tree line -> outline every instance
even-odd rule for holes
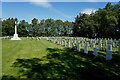
[[[72,35],[73,23],[71,22],[66,21],[64,22],[61,20],[46,19],[46,20],[43,19],[39,22],[41,23],[38,23],[38,19],[34,18],[32,21],[32,24],[30,24],[24,20],[21,20],[17,25],[18,32],[19,36],[70,36]],[[13,19],[15,18],[8,18],[7,20],[3,20],[2,25],[2,35],[13,35],[14,33],[14,29],[15,23],[13,22],[17,21],[17,18]]]
[[[24,20],[22,20],[17,24],[18,32],[19,36],[68,36],[83,37],[87,37],[91,38],[98,37],[102,37],[116,38],[120,38],[120,5],[119,3],[115,5],[111,5],[111,3],[107,3],[104,9],[99,8],[95,13],[91,13],[90,15],[83,13],[79,13],[79,15],[77,15],[74,22],[64,21],[64,22],[61,20],[47,19],[43,19],[39,22],[38,23],[38,19],[35,18],[33,19],[31,24],[30,24]],[[19,20],[16,18],[9,18],[7,19],[2,21],[2,35],[5,36],[7,35],[12,36],[14,33],[14,26],[15,26],[14,22]]]
[[[110,4],[112,3],[107,3],[107,4],[104,9],[99,8],[95,13],[91,13],[90,15],[80,13],[75,19],[73,31],[75,33],[72,33],[76,36],[94,37],[101,37],[105,38],[103,37],[117,38],[119,37],[120,39],[120,4],[112,5]]]

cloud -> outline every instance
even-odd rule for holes
[[[53,6],[49,3],[52,1],[49,0],[3,0],[3,2],[13,2],[11,1],[16,2],[17,1],[17,2],[21,1],[20,2],[24,1],[22,2],[29,2],[34,5],[40,6],[45,8],[49,8],[49,9],[57,14],[67,18],[73,18],[73,16],[71,16],[67,15],[60,11],[52,7]],[[57,0],[53,0],[56,1],[57,1]],[[59,1],[61,0],[58,0]]]
[[[51,7],[53,6],[47,1],[49,0],[30,0],[30,1],[32,4],[40,6],[46,8],[50,8],[48,9],[64,17],[69,18],[74,18],[71,16],[67,15],[60,11],[55,9],[56,8]]]
[[[31,3],[35,5],[41,6],[47,8],[49,8],[53,6],[46,0],[30,0]]]
[[[89,9],[84,9],[81,13],[89,14],[89,15],[93,12],[94,14],[96,10],[94,9],[93,9],[87,8]]]

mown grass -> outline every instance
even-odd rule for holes
[[[106,55],[106,53],[101,51],[98,51],[98,56],[96,57],[91,53],[93,53],[92,49],[89,50],[89,54],[84,54],[84,49],[85,48],[81,47],[81,52],[77,52],[76,50],[65,48],[42,39],[39,41],[24,38],[23,37],[21,41],[12,41],[8,39],[4,40],[3,39],[2,47],[3,65],[2,63],[3,71],[3,80],[6,79],[24,79],[44,80],[48,79],[57,80],[61,79],[68,80],[86,80],[90,79],[99,80],[119,80],[120,78],[120,55],[116,54],[113,54],[113,59],[109,61],[106,61],[105,57]]]
[[[25,58],[24,59],[36,58],[40,58],[46,55],[48,51],[47,52],[46,48],[61,48],[61,47],[54,44],[48,42],[48,41],[41,39],[43,40],[38,41],[29,39],[24,38],[23,37],[21,41],[12,41],[9,39],[3,40],[2,43],[2,68],[3,66],[2,70],[2,74],[4,75],[8,75],[17,76],[20,74],[16,73],[19,71],[15,68],[10,66],[12,66],[12,65],[16,60],[16,59],[20,58],[21,59]]]

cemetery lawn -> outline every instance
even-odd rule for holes
[[[3,80],[6,79],[6,80],[11,79],[19,79],[24,78],[29,80],[30,79],[35,79],[33,80],[40,79],[44,80],[48,79],[57,80],[55,79],[74,80],[86,80],[90,79],[99,80],[120,80],[120,55],[116,54],[113,54],[113,59],[109,61],[106,61],[105,59],[106,53],[101,51],[98,52],[98,56],[97,57],[93,56],[93,52],[92,49],[89,49],[89,54],[84,54],[84,47],[81,47],[81,52],[78,52],[74,50],[62,47],[56,44],[49,42],[44,39],[39,40],[39,41],[28,39],[27,39],[24,37],[20,38],[23,40],[19,41],[12,41],[9,39],[2,40],[2,68]]]
[[[21,41],[12,41],[9,39],[2,40],[2,71],[3,73],[1,74],[6,75],[10,75],[17,76],[20,74],[15,74],[19,71],[15,68],[11,66],[14,66],[12,65],[16,60],[17,59],[29,59],[36,58],[40,58],[46,55],[47,55],[48,51],[45,49],[50,48],[61,48],[60,46],[53,44],[43,39],[39,41],[28,39],[24,38],[23,37]]]

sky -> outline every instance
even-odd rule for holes
[[[10,2],[4,0],[2,3],[2,20],[7,19],[10,17],[11,18],[16,18],[14,17],[18,18],[18,21],[23,20],[23,19],[28,22],[31,23],[31,22],[33,18],[37,18],[39,21],[43,19],[46,19],[51,18],[55,20],[58,20],[59,19],[64,21],[69,20],[67,21],[73,22],[75,21],[75,17],[81,12],[83,13],[90,14],[92,10],[94,12],[100,8],[104,8],[107,3],[108,2],[48,2],[47,0],[43,0],[43,2],[36,2],[39,0],[34,0],[34,3],[33,1],[32,3],[33,0],[29,1],[17,2],[12,1]],[[118,2],[112,2],[113,5],[117,3]]]

